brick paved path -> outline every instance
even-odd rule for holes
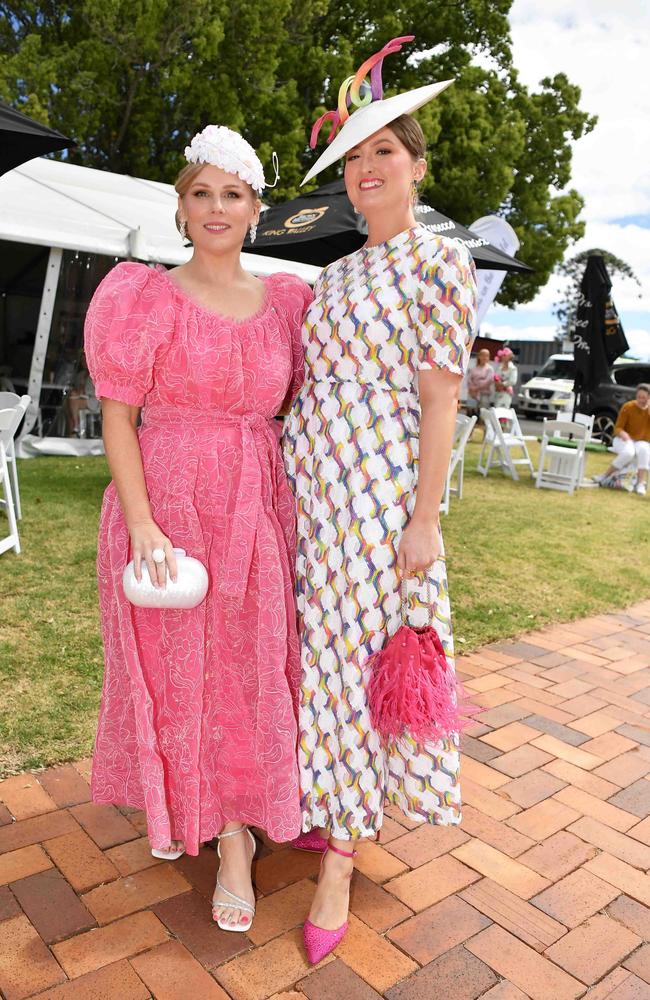
[[[174,863],[158,863],[149,854],[141,813],[88,803],[88,762],[12,777],[0,783],[0,991],[6,1000],[38,996],[44,1000],[285,1000],[476,1000],[567,1000],[585,996],[593,1000],[639,1000],[650,997],[650,787],[650,604],[649,600],[622,614],[600,616],[492,645],[459,660],[459,669],[483,710],[465,741],[463,772],[464,821],[459,829],[416,826],[392,811],[378,843],[361,848],[354,882],[350,931],[335,955],[312,971],[303,958],[300,927],[312,895],[318,860],[274,845],[262,847],[254,875],[260,895],[256,919],[248,936],[219,932],[209,917],[217,856],[212,849]]]

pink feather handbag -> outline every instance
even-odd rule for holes
[[[384,739],[410,735],[418,742],[445,739],[465,728],[469,723],[465,717],[473,708],[465,702],[465,693],[446,657],[442,643],[433,625],[433,609],[430,583],[427,579],[427,601],[429,608],[429,620],[425,627],[415,628],[408,625],[408,598],[406,581],[403,577],[401,585],[401,611],[402,623],[395,634],[387,639],[383,648],[369,659],[372,672],[368,688],[368,702],[373,726]]]

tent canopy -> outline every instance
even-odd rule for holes
[[[36,158],[0,176],[0,240],[89,252],[110,256],[177,265],[189,260],[192,251],[184,248],[174,223],[177,195],[172,185],[51,160]],[[313,283],[320,270],[314,266],[243,253],[242,262],[246,269],[262,275],[288,270]]]

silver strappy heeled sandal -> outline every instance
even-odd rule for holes
[[[241,910],[252,915],[250,920],[246,925],[236,924],[236,925],[224,923],[219,917],[216,922],[220,929],[227,931],[243,933],[250,929],[255,913],[255,907],[223,886],[217,873],[216,886],[221,892],[230,898],[233,902],[218,902],[212,901],[213,917],[215,909],[220,908]],[[248,834],[253,846],[253,857],[257,846],[253,835],[247,826],[242,825],[239,829],[218,835],[217,854],[221,861],[220,841],[225,838],[234,836],[244,832]]]

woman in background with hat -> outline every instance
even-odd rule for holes
[[[421,745],[409,736],[384,742],[372,728],[367,704],[368,660],[399,627],[401,575],[410,579],[411,625],[424,625],[428,617],[427,590],[433,595],[435,625],[450,663],[453,655],[449,604],[438,512],[451,450],[459,391],[474,333],[475,285],[472,259],[462,244],[434,234],[414,221],[417,187],[427,169],[423,131],[409,113],[437,95],[450,81],[382,100],[381,61],[411,38],[392,41],[341,88],[339,107],[316,123],[311,144],[324,120],[343,126],[305,180],[344,156],[346,189],[355,208],[368,222],[366,245],[323,269],[303,326],[307,378],[290,414],[284,436],[285,459],[298,504],[298,605],[302,635],[302,673],[299,744],[303,831],[295,846],[324,852],[319,883],[304,933],[308,958],[315,963],[337,946],[347,928],[349,883],[358,838],[375,838],[381,826],[386,801],[413,820],[441,824],[460,823],[458,736]],[[370,88],[362,83],[370,71]]]
[[[133,262],[118,263],[96,290],[86,319],[86,353],[97,396],[103,398],[104,441],[113,479],[105,494],[99,535],[98,570],[106,666],[92,777],[93,800],[144,809],[153,855],[172,861],[185,852],[197,856],[201,843],[219,835],[220,865],[212,915],[223,930],[248,931],[255,910],[250,865],[256,844],[247,827],[261,827],[274,841],[288,841],[300,831],[298,773],[295,755],[299,657],[294,598],[295,513],[282,462],[274,415],[295,396],[305,373],[299,326],[312,290],[296,276],[280,273],[261,280],[244,271],[239,257],[246,232],[255,230],[265,183],[262,165],[251,146],[238,134],[223,126],[207,126],[184,151],[188,162],[177,178],[177,229],[194,246],[190,261],[170,271]],[[177,575],[176,545],[206,565],[210,584],[205,601],[190,610],[134,607],[125,597],[121,579],[127,561],[133,556],[136,578],[145,570],[159,588]]]
[[[494,406],[499,407],[511,408],[514,394],[518,379],[518,371],[513,361],[514,355],[511,349],[507,347],[503,347],[496,353],[495,358],[497,365],[494,378],[495,395],[494,400]]]

